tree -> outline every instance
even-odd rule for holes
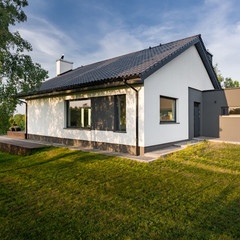
[[[214,70],[220,83],[223,88],[232,88],[239,87],[239,82],[235,80],[234,82],[231,78],[224,78],[221,74],[220,70],[218,69],[218,65],[217,63],[214,67]]]
[[[224,81],[224,78],[221,74],[220,70],[218,68],[218,64],[217,64],[213,67],[216,74],[219,82],[220,82],[221,85],[221,87]]]
[[[22,130],[26,129],[25,128],[25,115],[21,114],[16,114],[16,116],[15,114],[13,118],[12,118],[15,124],[16,123],[21,129]]]
[[[230,88],[239,87],[239,82],[238,81],[234,81],[230,78],[225,78],[224,85],[225,88]]]
[[[4,128],[5,119],[9,118],[9,116],[12,116],[16,108],[16,106],[19,102],[16,96],[19,92],[27,93],[29,91],[33,91],[37,88],[39,88],[42,82],[47,76],[47,71],[41,68],[40,64],[33,62],[30,56],[25,53],[32,51],[32,47],[31,44],[22,38],[18,31],[14,32],[9,31],[11,27],[18,23],[27,21],[27,17],[22,9],[28,5],[28,0],[0,0],[0,113],[5,114],[0,116],[0,132],[4,133],[8,128],[8,124]]]
[[[10,126],[9,118],[11,117],[11,114],[6,105],[6,103],[2,103],[0,107],[0,135],[5,133]]]

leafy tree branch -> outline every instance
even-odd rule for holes
[[[224,78],[221,73],[219,69],[218,70],[218,65],[217,63],[214,67],[215,72],[220,83],[223,88],[232,88],[239,87],[239,82],[235,80],[234,82],[231,78],[226,77],[228,78]]]
[[[41,65],[33,62],[30,56],[25,54],[33,50],[31,44],[27,41],[23,39],[18,31],[12,32],[9,28],[19,23],[27,21],[27,17],[23,10],[24,7],[28,6],[28,0],[0,0],[0,114],[0,133],[6,132],[7,127],[4,127],[5,121],[4,119],[12,115],[16,108],[17,102],[18,104],[17,93],[21,92],[26,93],[29,91],[33,91],[37,88],[39,88],[42,82],[47,76],[47,71],[41,68]]]

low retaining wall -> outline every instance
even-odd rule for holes
[[[2,151],[14,154],[21,155],[26,155],[30,153],[34,150],[45,147],[45,145],[36,143],[29,141],[24,141],[7,137],[3,136],[1,136],[0,139],[0,151]]]
[[[226,116],[220,116],[219,119],[219,136],[221,140],[236,141],[240,141],[240,115],[230,115]]]
[[[0,140],[0,150],[4,152],[7,152],[12,154],[21,155],[26,155],[30,153],[31,153],[32,149],[27,148],[25,147],[13,145],[12,143],[8,143],[2,142]]]

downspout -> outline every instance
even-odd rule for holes
[[[139,119],[139,112],[138,107],[139,109],[139,103],[138,96],[139,94],[137,89],[132,86],[133,85],[128,84],[126,79],[123,80],[123,81],[125,85],[126,85],[135,91],[136,101],[136,156],[139,156],[140,155],[139,150],[139,123],[138,125]]]
[[[27,119],[28,113],[28,107],[27,102],[23,101],[19,99],[18,98],[19,101],[27,105],[24,106],[26,106],[25,111],[25,128],[26,140],[28,137],[28,117]]]

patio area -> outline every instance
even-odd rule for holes
[[[53,143],[45,141],[41,141],[25,139],[17,139],[4,135],[0,136],[0,151],[8,152],[14,154],[21,155],[25,155],[29,154],[33,150],[49,146],[61,147],[65,147],[71,150],[78,150],[87,152],[91,152],[103,154],[111,156],[116,156],[133,160],[141,162],[148,163],[156,160],[160,157],[163,157],[171,153],[184,150],[186,147],[200,143],[205,140],[216,142],[223,142],[235,144],[240,144],[240,142],[226,141],[221,140],[223,139],[206,137],[202,136],[191,140],[184,141],[180,141],[167,147],[161,148],[157,150],[145,153],[145,154],[140,156],[136,156],[124,153],[106,151],[97,149],[87,148],[76,146],[71,146],[63,144]]]
[[[9,137],[4,135],[5,136],[0,136],[0,150],[6,152],[18,155],[26,155],[30,153],[31,153],[32,150],[38,149],[44,147],[45,147],[45,145],[41,143],[37,143],[29,140],[25,140],[12,138]]]

